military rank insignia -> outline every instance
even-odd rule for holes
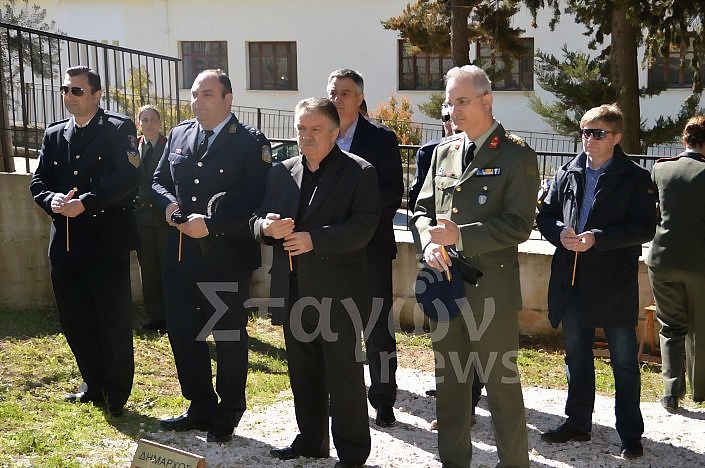
[[[505,137],[511,141],[519,146],[523,147],[527,146],[526,145],[525,141],[521,138],[506,131],[505,136]]]
[[[229,134],[235,134],[237,130],[237,124],[234,123],[230,125],[228,131]]]
[[[263,145],[261,148],[261,157],[263,162],[270,164],[272,164],[272,162],[271,147],[267,145]]]
[[[495,149],[497,148],[499,144],[499,140],[498,136],[495,135],[490,142],[488,147],[491,149]]]

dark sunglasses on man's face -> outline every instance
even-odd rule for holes
[[[85,91],[82,87],[76,87],[60,86],[60,91],[62,95],[66,95],[69,91],[75,96],[80,97],[84,95]]]
[[[582,137],[586,138],[586,139],[591,137],[596,140],[602,140],[606,138],[607,134],[614,132],[608,131],[601,129],[591,129],[587,128],[585,129],[581,129],[581,133]]]

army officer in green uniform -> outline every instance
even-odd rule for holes
[[[533,225],[538,185],[537,154],[520,139],[508,133],[493,117],[491,83],[484,71],[474,65],[452,68],[446,75],[446,101],[452,120],[463,133],[438,145],[433,154],[430,169],[420,193],[411,223],[417,245],[429,267],[444,271],[451,265],[444,248],[454,245],[483,275],[476,287],[465,284],[465,301],[460,314],[450,320],[431,323],[433,347],[436,360],[438,441],[440,457],[444,467],[471,467],[471,422],[473,365],[486,385],[489,406],[494,426],[500,466],[529,466],[525,411],[516,359],[518,347],[517,314],[522,305],[517,246],[529,237]]]

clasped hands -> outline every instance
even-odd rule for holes
[[[565,227],[560,234],[560,240],[562,245],[568,250],[578,252],[583,252],[588,250],[595,245],[595,240],[594,233],[590,231],[586,231],[580,234],[576,234],[575,230],[571,227]]]
[[[313,250],[313,246],[310,233],[306,232],[298,232],[294,231],[295,225],[293,218],[281,218],[279,214],[275,213],[268,213],[265,218],[262,224],[262,233],[266,236],[283,240],[283,248],[292,256],[300,255]]]
[[[452,262],[445,249],[446,245],[453,245],[458,242],[460,235],[460,230],[457,224],[450,220],[438,218],[436,226],[430,226],[428,229],[430,235],[431,241],[424,250],[424,259],[429,266],[439,271],[443,271],[447,272],[452,264]]]
[[[54,213],[57,213],[70,218],[76,217],[85,211],[85,208],[81,200],[77,198],[72,199],[76,192],[75,188],[66,193],[68,194],[58,193],[54,194],[50,203],[51,208]]]
[[[179,208],[178,204],[172,203],[166,208],[166,220],[169,225],[175,227],[184,234],[192,238],[196,239],[205,237],[209,235],[209,231],[205,222],[206,216],[201,214],[194,213],[190,214],[185,222],[181,223],[174,223],[172,216]]]

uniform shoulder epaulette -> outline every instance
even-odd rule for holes
[[[58,121],[52,123],[47,126],[47,129],[55,126],[64,125],[70,120],[70,118],[66,118],[68,119],[65,119]]]
[[[524,147],[526,146],[526,142],[522,138],[507,131],[506,133],[505,131],[505,138],[519,146]]]
[[[660,158],[655,161],[655,163],[670,161],[675,161],[681,158],[681,155],[677,155],[679,156],[664,157]]]
[[[268,139],[266,137],[258,128],[245,124],[240,124],[243,128],[247,130],[254,139],[262,143],[268,143]],[[235,125],[234,123],[230,126]]]
[[[196,120],[194,119],[185,119],[176,124],[175,127],[176,127],[192,123]]]
[[[109,118],[114,119],[120,120],[122,121],[131,120],[127,115],[115,112],[114,111],[104,110],[104,115]]]
[[[445,145],[451,142],[458,141],[456,140],[461,140],[465,137],[463,133],[459,133],[457,134],[451,135],[447,137],[442,138],[439,144],[439,146]]]

